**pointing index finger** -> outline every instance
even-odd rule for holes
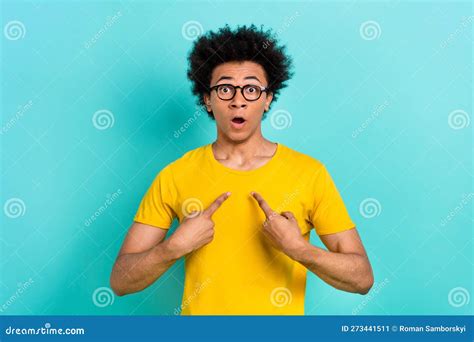
[[[268,204],[263,198],[261,195],[255,192],[251,192],[252,196],[256,199],[259,205],[265,214],[267,218],[268,219],[274,215],[274,212]]]
[[[224,201],[229,197],[231,193],[229,192],[227,192],[222,194],[213,201],[203,212],[203,214],[207,215],[210,217],[214,214]]]

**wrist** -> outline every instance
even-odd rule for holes
[[[184,249],[180,244],[176,243],[176,241],[171,235],[171,237],[163,241],[160,245],[162,245],[163,251],[168,258],[172,260],[176,260],[187,254],[184,250]]]
[[[301,238],[296,239],[291,245],[284,250],[284,253],[294,260],[300,262],[304,259],[304,254],[305,256],[308,252],[308,247],[310,247],[310,243],[303,238],[304,237],[299,237]]]

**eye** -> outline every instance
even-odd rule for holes
[[[224,94],[228,93],[232,91],[229,86],[224,85],[222,86],[221,86],[218,88],[219,92],[224,93]]]
[[[253,93],[257,92],[258,90],[256,86],[248,86],[246,89],[248,93],[252,94]]]

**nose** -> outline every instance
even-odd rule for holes
[[[230,107],[235,108],[244,108],[247,106],[247,102],[243,96],[240,90],[241,89],[236,89],[236,93],[234,97],[230,102]]]

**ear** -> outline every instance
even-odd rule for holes
[[[204,103],[208,112],[211,112],[212,110],[211,106],[210,95],[206,93],[203,95]]]
[[[266,113],[269,109],[271,103],[273,99],[273,93],[271,92],[269,93],[268,93],[266,97],[264,110]]]

